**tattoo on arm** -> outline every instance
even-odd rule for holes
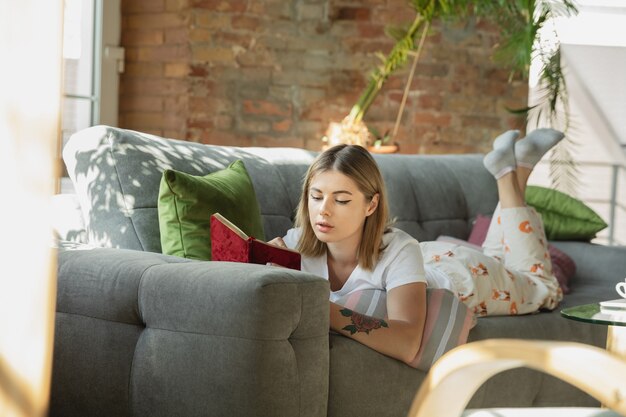
[[[352,335],[358,332],[363,332],[367,334],[371,331],[383,327],[388,328],[388,324],[384,320],[363,315],[346,308],[344,308],[339,311],[345,317],[350,317],[352,324],[345,326],[342,330],[349,331],[351,335]]]

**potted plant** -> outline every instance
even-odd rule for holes
[[[363,146],[375,146],[373,138],[369,130],[363,121],[363,118],[387,79],[396,70],[405,64],[410,53],[416,48],[415,40],[420,28],[426,23],[422,31],[422,40],[420,44],[420,51],[427,33],[430,21],[416,9],[416,16],[409,28],[402,33],[398,31],[389,30],[388,33],[398,40],[395,45],[386,57],[381,54],[376,54],[383,62],[371,74],[369,83],[347,116],[340,122],[331,122],[323,139],[328,147],[339,143],[357,144]],[[383,145],[381,139],[377,146]]]
[[[323,139],[327,146],[339,143],[352,143],[370,147],[375,142],[363,119],[388,77],[397,69],[405,65],[411,55],[414,58],[393,132],[386,139],[393,141],[396,135],[415,68],[432,22],[436,19],[444,19],[448,21],[457,21],[471,16],[490,20],[500,28],[501,41],[493,55],[495,61],[510,69],[511,77],[518,72],[528,78],[532,58],[538,56],[542,62],[540,73],[543,91],[542,100],[533,106],[525,106],[509,111],[525,114],[529,120],[534,117],[538,121],[540,116],[546,112],[550,121],[556,120],[559,106],[563,106],[567,123],[567,92],[560,62],[560,48],[549,50],[539,41],[540,30],[551,17],[576,14],[577,10],[573,2],[569,0],[552,1],[548,0],[500,0],[482,1],[460,0],[409,0],[417,15],[406,30],[389,30],[388,33],[398,41],[386,57],[379,53],[382,62],[372,73],[368,84],[348,115],[340,122],[331,123]]]

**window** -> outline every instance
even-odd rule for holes
[[[61,120],[61,133],[59,154],[72,134],[82,129],[98,124],[117,125],[118,107],[119,73],[123,72],[124,50],[119,47],[120,35],[120,0],[64,0],[64,36],[63,47],[64,69],[64,89]],[[61,184],[61,191],[71,192],[71,185],[63,169]]]

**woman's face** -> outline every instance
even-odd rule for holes
[[[328,170],[315,175],[312,179],[309,187],[308,206],[310,221],[316,237],[321,241],[327,243],[333,243],[350,242],[358,244],[360,241],[366,217],[373,213],[376,209],[378,201],[378,193],[371,201],[367,201],[365,196],[358,188],[355,182],[347,176],[335,170]]]

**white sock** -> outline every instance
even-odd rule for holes
[[[564,136],[563,132],[548,128],[541,128],[531,132],[524,138],[519,140],[515,145],[515,155],[518,165],[524,167],[532,169],[541,159],[545,153],[559,142]]]
[[[486,168],[497,180],[507,173],[515,170],[517,165],[515,155],[515,140],[519,135],[519,131],[515,130],[509,130],[496,138],[493,145],[494,149],[486,155],[483,160],[483,163]]]
[[[519,137],[520,131],[518,130],[509,130],[497,136],[493,143],[493,149],[499,149],[503,147],[508,148],[511,138],[515,140]]]

